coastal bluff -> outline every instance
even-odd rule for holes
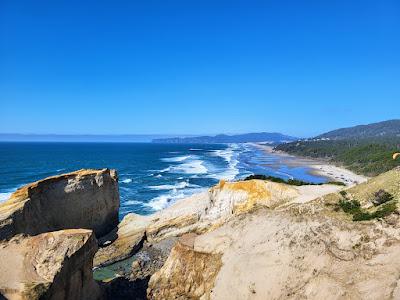
[[[118,177],[116,171],[108,169],[94,170],[88,169],[51,177],[23,186],[10,196],[8,200],[0,205],[0,299],[59,299],[63,300],[74,299],[100,300],[105,298],[103,289],[93,278],[93,258],[98,249],[98,239],[115,229],[118,224],[119,196],[118,185]]]
[[[257,179],[230,182],[221,181],[207,191],[183,199],[156,213],[145,216],[129,214],[107,234],[100,237],[97,243],[93,223],[90,228],[66,228],[33,234],[25,232],[12,232],[11,236],[0,240],[0,295],[9,299],[85,299],[92,300],[115,299],[189,299],[214,300],[238,299],[400,299],[400,212],[398,205],[400,198],[400,167],[356,185],[344,186],[332,184],[296,186]],[[58,187],[57,183],[72,174],[65,186],[84,186],[80,195],[96,195],[104,186],[101,176],[118,181],[115,171],[106,170],[83,170],[51,178],[44,192]],[[101,210],[86,210],[86,217],[93,221]],[[17,191],[3,207],[12,206],[21,191]],[[105,201],[119,201],[112,192]],[[64,193],[60,191],[61,199],[71,192],[67,187]],[[114,220],[105,220],[106,225]]]
[[[36,235],[42,233],[64,229],[82,228],[93,230],[96,236],[100,237],[108,233],[118,225],[119,196],[118,185],[118,177],[115,170],[103,169],[101,170],[81,170],[57,176],[53,176],[27,185],[22,187],[12,194],[8,200],[0,205],[0,240],[7,239],[17,234]]]
[[[398,205],[400,198],[400,168],[396,168],[360,184],[345,187],[332,184],[295,186],[263,180],[254,180],[230,182],[222,181],[207,191],[184,199],[157,213],[147,216],[127,215],[118,227],[118,238],[110,245],[99,250],[95,255],[94,264],[106,269],[108,264],[117,261],[121,264],[125,258],[135,256],[128,273],[118,272],[105,280],[112,287],[111,298],[122,299],[130,285],[134,287],[137,281],[142,282],[144,278],[149,278],[146,290],[147,299],[238,299],[400,299],[400,212]],[[345,208],[349,205],[357,205],[363,217],[371,219],[359,221]],[[172,242],[172,247],[163,252],[161,260],[151,254],[167,242]],[[375,199],[383,190],[389,194],[388,202],[377,206]],[[137,295],[137,290],[133,288],[131,296]]]

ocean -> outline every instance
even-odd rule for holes
[[[314,182],[326,182],[325,178],[310,174],[308,167],[295,167],[282,164],[277,156],[269,154],[250,144],[165,144],[143,143],[30,143],[17,142],[13,143],[1,142],[0,147],[0,201],[4,201],[18,188],[28,183],[50,176],[87,168],[110,168],[118,170],[121,202],[120,209],[120,218],[131,212],[144,215],[156,212],[189,195],[203,191],[221,180],[235,180],[243,178],[251,174],[261,174],[277,176],[283,178],[294,178]]]

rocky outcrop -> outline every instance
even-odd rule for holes
[[[25,186],[19,189],[5,202],[0,205],[0,239],[8,239],[15,235],[20,233],[32,235],[64,229],[75,228],[92,229],[98,237],[106,234],[118,225],[119,196],[118,187],[118,178],[115,170],[103,169],[101,170],[82,170],[57,176],[50,177]]]
[[[102,293],[97,283],[93,280],[92,269],[92,261],[97,248],[97,241],[91,230],[79,229],[64,230],[40,234],[32,237],[19,235],[6,242],[0,243],[0,294],[9,299],[102,299]]]
[[[129,273],[131,279],[144,279],[151,276],[163,266],[178,238],[168,238],[159,242],[153,243],[145,243],[141,249],[134,256],[134,260],[131,266],[130,275]]]
[[[152,276],[149,282],[148,295],[148,299],[209,299],[211,290],[214,284],[215,279],[221,266],[221,255],[212,253],[198,251],[193,248],[194,244],[195,235],[189,234],[182,237],[172,250],[170,255],[161,269]]]
[[[289,203],[301,197],[302,201],[308,201],[313,199],[313,193],[309,193],[302,187],[294,187],[283,184],[259,180],[247,180],[249,181],[229,182],[222,181],[217,185],[206,192],[194,195],[178,202],[170,207],[150,216],[139,216],[132,214],[127,215],[119,226],[116,242],[100,250],[95,259],[95,265],[106,265],[126,257],[132,254],[132,249],[136,249],[139,242],[144,238],[151,243],[156,243],[167,238],[180,236],[188,232],[202,233],[214,230],[236,216],[250,212],[263,207],[272,208]],[[321,194],[337,190],[339,186],[320,186]]]
[[[98,248],[96,236],[102,236],[113,230],[118,224],[119,199],[117,174],[114,170],[105,169],[101,170],[82,170],[62,175],[50,177],[25,186],[19,189],[5,202],[0,205],[0,294],[9,299],[103,299],[103,292],[93,278],[93,258]]]
[[[138,250],[142,245],[145,239],[146,233],[146,228],[150,223],[150,218],[131,213],[126,216],[118,226],[117,232],[112,232],[108,235],[104,236],[101,243],[106,245],[114,240],[115,242],[106,247],[100,248],[95,257],[94,262],[95,267],[109,264],[126,258]],[[117,238],[115,241],[114,234]]]

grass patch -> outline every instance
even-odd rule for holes
[[[342,182],[338,181],[331,181],[324,183],[316,183],[308,182],[296,179],[290,179],[286,180],[279,177],[263,175],[255,174],[256,175],[251,175],[246,177],[244,180],[251,180],[253,179],[266,180],[279,183],[284,183],[290,185],[296,186],[311,185],[315,185],[332,184],[336,185],[345,186],[346,185]]]

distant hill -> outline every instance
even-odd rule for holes
[[[347,128],[343,128],[331,131],[320,135],[315,138],[343,139],[353,139],[368,138],[391,137],[400,137],[400,120],[396,120],[391,120],[365,125],[360,125],[352,127]]]
[[[234,143],[257,142],[267,142],[275,144],[278,143],[282,143],[297,140],[297,138],[281,134],[282,133],[271,133],[263,132],[261,133],[253,133],[233,135],[228,135],[222,134],[214,136],[182,137],[154,139],[153,140],[154,143],[210,143]]]

